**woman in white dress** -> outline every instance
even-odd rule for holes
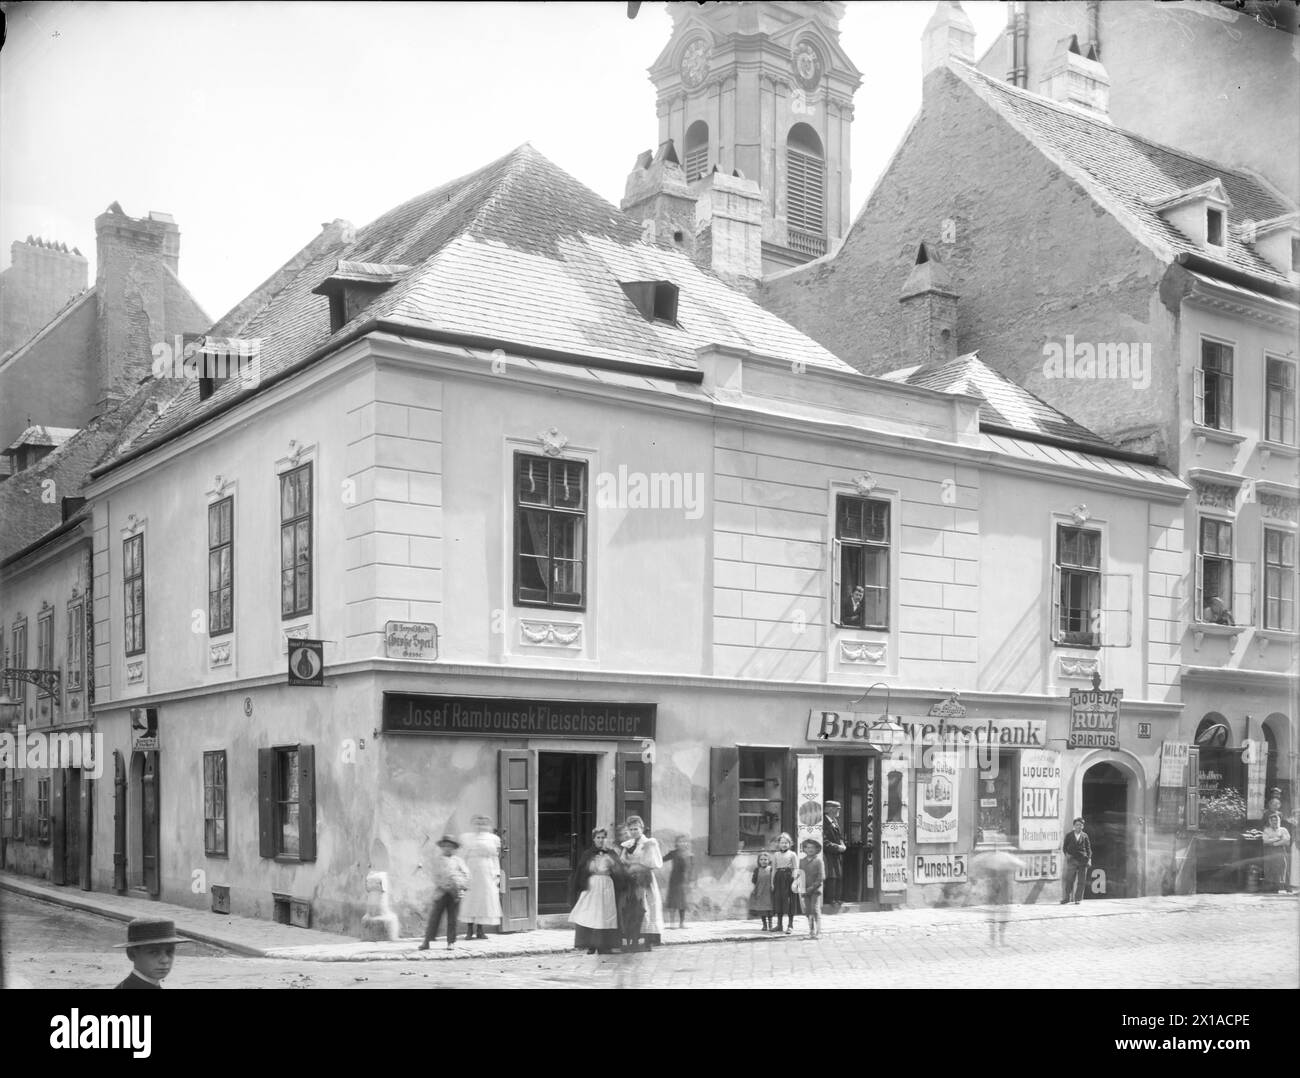
[[[588,953],[609,954],[620,942],[618,914],[618,881],[626,875],[617,855],[606,847],[607,831],[603,827],[593,830],[591,846],[581,854],[571,880],[571,897],[574,901],[569,920],[575,927],[575,947]]]
[[[645,833],[644,821],[638,816],[630,816],[626,822],[629,838],[622,843],[621,860],[633,877],[633,883],[641,899],[640,905],[644,915],[639,935],[644,941],[646,949],[661,942],[662,924],[662,900],[656,871],[664,864],[658,841]]]
[[[460,854],[468,866],[470,877],[470,884],[460,908],[460,919],[468,924],[465,939],[486,939],[484,925],[499,925],[503,916],[499,895],[501,872],[500,860],[501,844],[499,837],[492,831],[490,819],[485,816],[477,816],[472,820],[476,830],[462,836]]]

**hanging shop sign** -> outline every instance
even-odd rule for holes
[[[881,769],[882,777],[881,876],[880,889],[882,893],[901,893],[906,891],[909,865],[908,845],[907,780],[908,764],[905,759],[887,759],[882,761]]]
[[[615,703],[446,696],[384,692],[382,710],[382,730],[386,733],[462,736],[540,737],[650,740],[655,737],[656,703]]]
[[[1186,826],[1187,791],[1189,771],[1190,747],[1188,743],[1165,741],[1162,746],[1157,797],[1155,827],[1162,831],[1178,831]]]
[[[913,881],[918,884],[926,884],[964,882],[968,880],[967,854],[929,855],[918,855],[913,858]]]
[[[323,641],[300,638],[294,638],[289,641],[288,652],[288,685],[293,686],[324,687]]]
[[[801,851],[803,842],[808,839],[813,839],[820,843],[824,842],[823,833],[824,808],[823,801],[823,758],[819,755],[796,755],[797,828],[796,849]]]
[[[930,776],[928,780],[917,779],[918,805],[915,841],[919,844],[953,843],[957,841],[958,818],[957,787],[959,755],[955,753],[934,753],[931,758]]]
[[[438,632],[435,624],[395,621],[387,621],[385,628],[385,645],[387,657],[394,658],[424,660],[436,660],[438,656]]]
[[[1059,752],[1048,750],[1025,750],[1020,753],[1019,767],[1020,813],[1018,844],[1021,850],[1053,850],[1060,848],[1063,838],[1061,796],[1062,769]]]
[[[1042,880],[1057,880],[1060,876],[1060,851],[1039,853],[1023,853],[1019,855],[1024,867],[1017,868],[1015,876],[1017,881],[1026,882]]]
[[[130,714],[133,751],[158,751],[160,747],[158,724],[158,708],[132,708]]]
[[[1119,705],[1123,694],[1123,689],[1097,690],[1070,689],[1070,724],[1067,748],[1092,748],[1115,749],[1120,747],[1118,732]]]

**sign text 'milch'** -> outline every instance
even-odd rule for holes
[[[383,693],[382,728],[386,733],[464,736],[539,737],[609,739],[652,739],[655,734],[656,704],[538,700]]]

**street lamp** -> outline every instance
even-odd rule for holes
[[[865,702],[875,688],[882,687],[886,690],[885,710],[870,727],[868,733],[868,742],[887,748],[893,748],[902,744],[906,736],[906,730],[889,714],[890,688],[886,683],[877,682],[867,688],[863,695],[849,704],[851,710]]]

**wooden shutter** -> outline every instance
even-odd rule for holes
[[[1194,423],[1198,425],[1204,425],[1205,419],[1205,404],[1204,369],[1198,366],[1194,371]]]
[[[644,822],[646,835],[652,834],[651,805],[651,780],[652,764],[644,760],[641,751],[617,753],[615,801],[616,805],[616,820],[621,823],[633,815],[640,816]]]
[[[68,771],[65,769],[51,771],[48,812],[51,843],[51,882],[57,885],[63,885],[67,883],[65,860],[66,851],[64,830],[65,812],[64,781]]]
[[[832,538],[831,545],[831,623],[835,625],[842,625],[842,608],[843,600],[841,592],[841,567],[842,545],[840,538]]]
[[[1233,602],[1231,610],[1233,622],[1239,626],[1250,626],[1255,624],[1254,595],[1253,579],[1254,575],[1254,563],[1238,561],[1232,564],[1233,588]]]
[[[1100,646],[1115,648],[1126,648],[1131,646],[1131,614],[1132,578],[1130,574],[1103,573],[1101,577],[1102,605],[1102,621],[1100,639],[1096,641]]]
[[[83,772],[81,787],[81,804],[78,809],[78,819],[81,830],[78,854],[80,859],[79,872],[80,886],[83,891],[92,891],[91,875],[94,831],[94,807],[96,783]]]
[[[303,862],[316,861],[316,798],[314,752],[314,745],[299,745],[298,750],[299,784],[299,860]]]
[[[275,751],[271,749],[258,749],[258,786],[259,852],[262,858],[272,858],[276,857],[275,828],[276,806],[275,802],[274,775]]]
[[[712,855],[735,855],[740,849],[738,824],[739,804],[739,749],[733,746],[710,747],[710,791],[708,852]]]
[[[1199,831],[1199,748],[1195,746],[1189,747],[1188,766],[1187,807],[1186,818],[1188,831]]]
[[[1052,567],[1050,621],[1050,638],[1053,643],[1058,643],[1062,642],[1061,621],[1061,567],[1055,563]]]
[[[530,931],[536,925],[536,899],[534,879],[535,844],[534,823],[536,816],[536,766],[534,754],[525,750],[501,749],[499,753],[499,823],[501,828],[503,893],[503,931]]]

